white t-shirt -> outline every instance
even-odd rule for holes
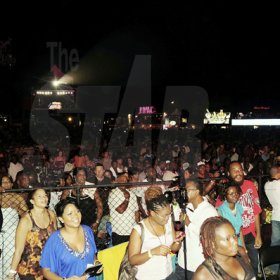
[[[273,208],[272,213],[272,220],[276,221],[280,221],[280,180],[278,179],[279,180],[275,180],[267,182],[264,187],[265,191],[266,194],[269,201]]]
[[[218,216],[216,209],[208,202],[206,198],[203,197],[204,201],[200,203],[196,209],[194,209],[192,204],[190,203],[187,205],[186,212],[191,222],[188,226],[185,226],[186,237],[187,259],[187,270],[195,272],[197,268],[204,260],[203,252],[199,237],[200,235],[200,230],[201,226],[206,219],[214,216]],[[183,243],[178,255],[178,264],[183,268],[185,267],[184,262],[184,248]]]
[[[109,196],[108,203],[110,211],[110,219],[112,226],[112,231],[119,235],[130,235],[131,231],[133,227],[136,223],[135,218],[135,213],[138,209],[138,207],[137,200],[135,195],[131,190],[127,189],[126,189],[130,194],[129,203],[127,209],[121,214],[116,211],[116,209],[125,199],[123,192],[118,188],[116,188],[111,191]]]

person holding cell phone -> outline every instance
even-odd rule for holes
[[[59,220],[63,225],[63,227],[53,233],[49,238],[43,249],[42,256],[40,262],[42,269],[43,276],[48,280],[64,279],[71,280],[78,280],[95,279],[95,277],[90,277],[85,272],[89,266],[93,266],[96,262],[96,255],[97,251],[93,233],[90,227],[85,225],[81,225],[82,216],[78,206],[75,201],[66,199],[58,203],[55,208]]]
[[[175,275],[172,271],[172,262],[170,252],[176,253],[180,249],[184,234],[179,236],[180,232],[175,232],[171,217],[171,208],[168,200],[163,193],[160,187],[152,186],[147,189],[145,193],[145,197],[148,213],[148,217],[141,221],[144,233],[141,227],[138,223],[132,230],[129,241],[128,250],[128,257],[131,265],[136,265],[138,269],[136,276],[136,279],[141,280],[151,279],[156,280],[163,279],[170,280],[174,279]]]

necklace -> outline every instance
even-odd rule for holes
[[[161,245],[166,245],[166,237],[165,232],[166,234],[165,230],[165,226],[164,229],[164,244],[161,240],[160,237],[155,230],[155,229],[150,221],[149,217],[148,219],[149,223],[154,233],[157,237]]]

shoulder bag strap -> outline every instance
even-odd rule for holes
[[[141,249],[142,247],[144,241],[145,235],[145,231],[144,227],[142,223],[139,223],[139,224],[141,228]]]

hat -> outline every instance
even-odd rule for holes
[[[182,168],[184,170],[188,169],[190,165],[188,162],[184,162],[186,163],[183,163]]]
[[[69,163],[66,163],[64,168],[64,172],[70,172],[74,169],[74,165],[73,164],[68,162]]]
[[[197,167],[204,165],[205,165],[205,162],[202,160],[197,163]]]

